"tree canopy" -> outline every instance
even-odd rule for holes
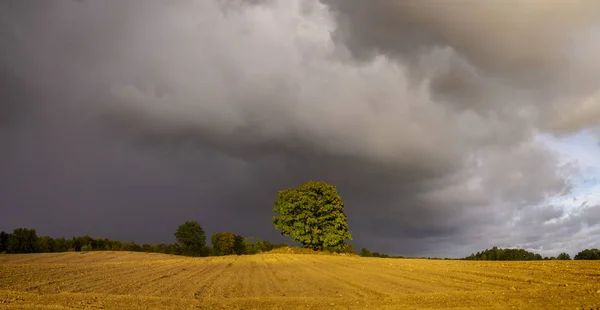
[[[37,241],[38,237],[35,229],[17,228],[9,235],[8,240],[7,249],[9,253],[35,253],[36,251]]]
[[[236,238],[234,234],[229,232],[222,232],[218,233],[212,234],[211,241],[216,255],[230,255],[235,253]]]
[[[206,237],[204,231],[197,221],[186,221],[185,223],[180,225],[175,233],[176,240],[180,245],[182,251],[184,255],[197,256],[201,255],[203,251],[206,244]]]
[[[315,250],[328,250],[339,251],[344,247],[346,239],[352,240],[347,223],[347,217],[343,210],[344,206],[341,196],[338,194],[335,186],[322,182],[309,181],[294,189],[279,190],[273,211],[278,214],[271,219],[276,229],[280,230],[282,235],[290,236],[294,241],[299,242],[305,247]]]
[[[595,248],[591,249],[586,249],[581,251],[577,254],[575,255],[574,259],[577,260],[600,260],[600,250]]]

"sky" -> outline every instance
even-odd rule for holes
[[[600,246],[600,6],[599,1],[501,1],[285,0],[111,1],[61,0],[53,1],[4,1],[0,7],[0,231],[29,226],[42,235],[59,236],[91,235],[141,243],[172,242],[178,224],[196,219],[209,234],[225,230],[278,242],[291,240],[274,229],[271,220],[276,192],[315,179],[335,184],[344,202],[354,246],[395,255],[461,257],[494,246],[524,248],[548,256]]]

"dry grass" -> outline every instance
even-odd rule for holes
[[[326,251],[316,251],[309,248],[293,247],[280,247],[282,248],[277,248],[265,253],[278,254],[301,254],[324,255],[331,255],[352,256],[359,256],[356,254],[342,253],[338,253]]]
[[[90,252],[85,254],[77,253],[0,255],[0,309],[178,309],[195,308],[216,309],[366,309],[462,308],[523,309],[595,309],[600,307],[600,263],[589,261],[492,262],[362,258],[354,256],[268,253],[263,255],[193,258],[156,254],[117,252]]]

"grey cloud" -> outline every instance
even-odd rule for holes
[[[598,123],[600,119],[598,102],[596,92],[600,79],[599,70],[600,62],[590,56],[600,51],[597,38],[600,34],[600,5],[595,1],[585,1],[565,3],[551,2],[523,1],[518,4],[504,1],[459,1],[451,5],[437,0],[413,2],[401,2],[389,0],[379,0],[366,2],[358,0],[323,0],[336,14],[338,25],[335,35],[338,40],[349,46],[354,55],[361,59],[368,59],[381,53],[402,59],[417,59],[426,51],[440,47],[450,47],[481,72],[484,78],[494,79],[493,84],[475,81],[473,72],[462,67],[453,68],[450,73],[452,83],[441,81],[437,83],[437,91],[443,94],[450,92],[462,106],[468,104],[471,109],[488,111],[490,105],[497,107],[506,106],[515,109],[513,102],[518,99],[525,108],[521,113],[531,112],[539,115],[539,119],[529,118],[529,122],[537,121],[540,125],[558,132],[573,131]],[[501,93],[502,106],[495,100],[493,90],[503,83],[519,96],[513,97],[506,92]],[[482,93],[487,95],[485,100],[478,100]]]
[[[74,234],[86,229],[120,238],[163,240],[178,222],[196,216],[212,230],[234,230],[245,234],[276,238],[269,220],[276,191],[315,178],[336,184],[344,198],[356,245],[398,254],[462,255],[495,244],[535,243],[553,244],[541,230],[548,220],[562,215],[558,209],[535,210],[549,198],[564,195],[571,189],[570,177],[578,173],[576,166],[562,165],[550,150],[534,141],[535,133],[547,127],[546,112],[538,101],[545,97],[558,100],[568,95],[551,91],[554,81],[540,73],[555,70],[559,41],[545,37],[541,45],[550,49],[536,61],[513,63],[513,57],[530,60],[533,54],[514,45],[528,35],[544,33],[541,25],[532,28],[532,33],[511,37],[511,29],[498,29],[499,20],[487,23],[481,14],[481,34],[458,22],[469,16],[459,10],[434,23],[442,4],[410,5],[399,11],[392,1],[358,1],[262,1],[184,1],[173,3],[154,1],[57,2],[53,5],[11,6],[2,19],[15,33],[11,56],[2,62],[28,81],[26,88],[45,100],[34,116],[35,124],[11,138],[9,155],[0,168],[22,177],[14,181],[2,176],[0,190],[3,204],[11,206],[11,223],[25,221],[52,232],[69,233],[38,220],[23,220],[37,212],[73,228]],[[578,9],[594,12],[591,3],[554,18],[562,35],[579,26],[572,21]],[[519,85],[530,80],[541,86],[539,92]],[[499,51],[488,31],[505,44]],[[572,130],[594,121],[575,121]],[[110,227],[88,223],[111,221]],[[579,79],[590,73],[573,72]],[[55,214],[69,213],[68,221]]]

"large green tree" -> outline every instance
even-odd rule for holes
[[[197,221],[186,221],[185,223],[180,225],[175,233],[176,240],[179,243],[182,254],[187,255],[194,256],[198,256],[202,255],[204,246],[206,245],[206,237],[204,231]]]
[[[297,188],[278,191],[277,199],[274,203],[274,211],[277,215],[271,219],[276,229],[280,230],[282,235],[286,235],[292,237],[294,241],[300,242],[304,247],[316,250],[328,250],[339,251],[344,247],[346,239],[352,240],[347,223],[347,217],[343,210],[344,206],[341,196],[338,194],[335,186],[324,182],[316,181],[308,181]]]

